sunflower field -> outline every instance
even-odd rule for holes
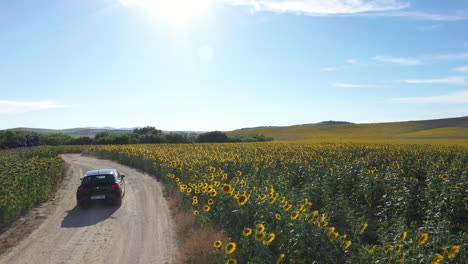
[[[229,144],[184,144],[92,146],[92,150],[103,156],[150,172],[160,177],[170,190],[181,192],[185,198],[185,202],[202,223],[223,229],[230,237],[229,241],[213,241],[214,254],[218,257],[220,263],[466,263],[468,242],[467,183],[468,148],[464,146],[422,145],[345,144],[243,143]]]
[[[47,200],[54,192],[58,182],[62,175],[64,163],[55,150],[51,147],[35,147],[31,148],[22,148],[6,150],[0,150],[0,230],[16,219],[22,214],[36,205]]]

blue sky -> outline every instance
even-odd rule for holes
[[[325,120],[343,120],[355,122],[384,122],[464,116],[468,115],[468,1],[404,0],[338,0],[330,1],[308,0],[281,1],[269,0],[172,0],[91,0],[69,1],[58,0],[38,1],[15,0],[2,3],[0,10],[0,129],[19,127],[67,128],[89,126],[129,127],[150,125],[165,130],[225,130],[264,125],[290,125],[319,122]]]

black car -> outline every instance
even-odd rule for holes
[[[101,170],[95,170],[86,172],[80,185],[77,190],[76,197],[78,206],[84,207],[93,201],[110,201],[116,205],[120,205],[125,194],[125,175],[120,174],[117,169],[105,169]]]

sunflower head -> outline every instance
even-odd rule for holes
[[[342,246],[343,250],[347,250],[352,244],[352,243],[353,242],[348,240],[343,246],[343,248]]]
[[[226,247],[226,252],[227,254],[231,254],[235,251],[237,247],[236,243],[232,242],[231,242],[227,244]]]
[[[438,255],[433,258],[431,263],[433,264],[437,264],[443,261],[444,259],[445,258],[441,255]]]
[[[253,230],[250,228],[245,228],[243,231],[243,236],[248,236],[252,234]]]
[[[255,237],[255,240],[260,241],[264,240],[265,234],[264,232],[260,232],[262,233],[257,233]]]
[[[366,222],[361,228],[360,230],[360,234],[361,234],[367,229],[368,225]]]
[[[226,194],[232,194],[234,190],[232,186],[229,184],[224,184],[222,188],[223,192]]]
[[[213,246],[216,248],[220,248],[222,246],[223,242],[220,240],[218,240],[214,242]]]
[[[227,259],[229,260],[225,263],[228,264],[237,264],[238,263],[236,259]]]
[[[257,233],[263,233],[265,230],[265,226],[262,224],[258,224],[256,230]]]
[[[207,212],[210,211],[211,207],[209,205],[205,205],[203,208],[203,211]]]
[[[457,254],[458,254],[460,250],[460,246],[458,245],[454,245],[456,246],[452,246],[452,248],[450,250],[448,254],[448,258],[451,259],[451,258],[455,258]]]
[[[276,237],[274,233],[270,233],[265,239],[263,242],[263,244],[267,245],[271,244],[271,243],[275,238]]]
[[[422,244],[426,243],[429,237],[429,234],[428,233],[424,233],[419,237],[418,241],[418,245],[422,245]]]
[[[373,254],[375,251],[377,247],[377,245],[373,245],[372,247],[368,249],[368,253],[371,254]]]
[[[246,195],[241,195],[238,200],[239,205],[244,205],[248,200],[248,196]]]
[[[408,233],[406,231],[402,233],[401,236],[401,240],[406,240],[407,236]]]

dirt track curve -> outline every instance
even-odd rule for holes
[[[17,245],[0,256],[0,263],[36,264],[119,263],[125,264],[174,263],[174,255],[176,247],[171,216],[162,192],[162,185],[151,177],[132,168],[115,163],[111,161],[82,156],[77,154],[61,155],[69,166],[66,176],[54,200],[45,205],[45,220],[31,234],[26,237]],[[116,168],[126,175],[126,193],[121,207],[96,204],[86,209],[76,208],[75,192],[84,173],[90,169]]]

